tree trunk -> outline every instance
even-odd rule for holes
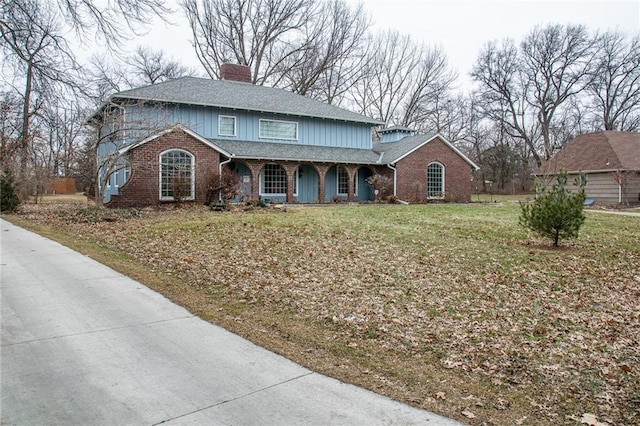
[[[30,100],[32,89],[33,65],[30,60],[27,64],[24,98],[22,124],[20,146],[20,160],[18,178],[19,197],[24,201],[28,195],[28,171],[29,153],[30,141],[29,124],[30,118]]]

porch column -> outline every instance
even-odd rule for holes
[[[330,167],[329,165],[321,164],[314,164],[319,177],[318,200],[319,203],[325,203],[325,178],[326,174]]]
[[[348,188],[347,201],[352,203],[354,199],[355,183],[355,177],[359,166],[344,165],[345,170],[347,171],[348,177]]]
[[[286,203],[291,203],[295,202],[293,189],[296,170],[299,165],[297,164],[285,163],[287,164],[281,164],[285,171],[287,176],[286,197]]]
[[[246,164],[250,170],[252,175],[251,196],[250,196],[252,200],[259,200],[259,186],[260,172],[264,166],[265,162],[261,161],[247,161]]]

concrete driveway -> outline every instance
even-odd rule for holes
[[[387,424],[456,425],[454,421],[420,410],[313,372],[198,318],[139,283],[57,243],[0,220],[1,256],[0,262],[1,302],[1,423],[9,425],[101,424],[110,425],[200,424],[245,425],[364,425]]]

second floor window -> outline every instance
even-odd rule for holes
[[[259,120],[259,138],[273,139],[296,140],[298,139],[298,123],[296,122],[261,119]]]
[[[236,136],[236,118],[233,116],[226,116],[220,115],[218,125],[218,134],[221,136]]]

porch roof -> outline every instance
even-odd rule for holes
[[[253,159],[283,161],[318,162],[356,164],[380,164],[380,154],[368,149],[359,149],[279,143],[212,139],[207,139],[211,144],[216,146],[235,159]]]

